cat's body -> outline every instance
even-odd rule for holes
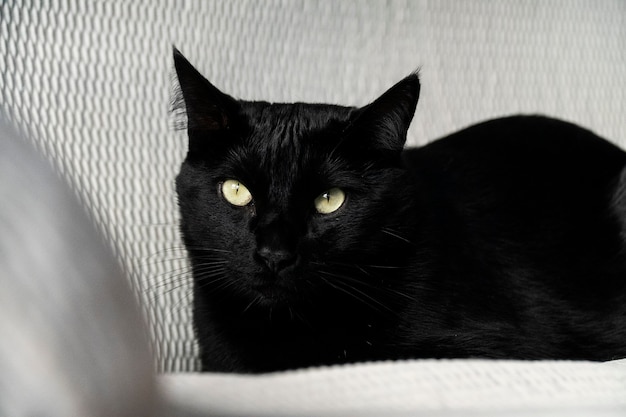
[[[417,149],[402,150],[419,92],[417,76],[409,76],[368,106],[360,109],[327,105],[250,103],[237,101],[213,88],[179,53],[174,55],[189,123],[190,150],[177,181],[182,220],[181,228],[194,270],[194,319],[204,370],[257,372],[333,363],[402,358],[549,358],[606,360],[626,356],[626,259],[624,248],[626,201],[625,152],[589,132],[573,125],[541,117],[516,117],[483,123]]]
[[[537,117],[512,117],[487,122],[462,131],[423,147],[405,152],[406,163],[422,186],[417,192],[429,196],[424,213],[430,221],[432,234],[425,245],[430,248],[434,269],[424,281],[428,290],[416,290],[419,301],[404,318],[416,326],[406,336],[412,347],[420,356],[606,360],[626,356],[626,257],[622,230],[626,216],[626,207],[618,195],[626,189],[623,173],[626,153],[586,130],[557,120]],[[412,271],[413,277],[419,277],[418,265]]]

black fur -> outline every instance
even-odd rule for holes
[[[182,233],[194,269],[194,319],[204,371],[262,372],[314,365],[397,358],[493,358],[606,360],[626,357],[625,163],[626,154],[615,146],[576,125],[541,117],[513,117],[484,122],[417,149],[402,150],[421,87],[416,73],[410,75],[371,104],[362,108],[307,104],[275,104],[239,101],[222,93],[201,76],[177,50],[174,55],[181,91],[180,102],[188,114],[189,152],[177,179]],[[219,183],[230,178],[243,182],[254,195],[252,205],[233,207],[220,196]],[[323,215],[313,209],[314,198],[331,187],[340,187],[346,192],[346,202],[334,213]],[[283,263],[278,270],[267,267],[260,250]]]

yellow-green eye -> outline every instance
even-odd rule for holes
[[[315,208],[319,213],[324,214],[328,214],[336,211],[341,207],[345,200],[345,193],[341,189],[337,188],[331,188],[318,196],[314,202]]]
[[[221,192],[225,200],[231,204],[237,206],[245,206],[249,204],[252,200],[252,196],[249,190],[242,184],[239,181],[230,179],[223,182],[221,186]]]

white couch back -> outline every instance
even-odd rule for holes
[[[577,122],[622,145],[626,145],[626,4],[622,0],[502,1],[334,1],[237,1],[115,0],[100,2],[12,0],[0,2],[0,110],[29,136],[68,179],[114,247],[152,323],[160,369],[169,371],[198,369],[191,320],[188,269],[177,230],[177,213],[173,179],[186,151],[185,133],[174,131],[168,111],[172,72],[171,49],[174,44],[216,85],[236,97],[274,101],[306,101],[364,105],[416,67],[421,67],[422,95],[410,134],[411,144],[424,143],[479,120],[515,113],[542,113]]]

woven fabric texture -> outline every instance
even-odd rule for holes
[[[112,0],[108,1],[32,0],[4,0],[0,2],[0,109],[50,158],[78,194],[113,247],[146,308],[153,332],[160,370],[171,371],[195,370],[198,364],[191,322],[188,266],[178,235],[174,177],[186,151],[185,133],[174,131],[168,112],[172,78],[171,50],[173,43],[217,86],[236,97],[274,101],[306,101],[364,105],[408,73],[421,66],[422,95],[410,134],[411,144],[423,143],[479,120],[514,113],[542,113],[577,122],[622,145],[626,144],[626,6],[622,0],[502,1],[358,1],[238,1]]]

